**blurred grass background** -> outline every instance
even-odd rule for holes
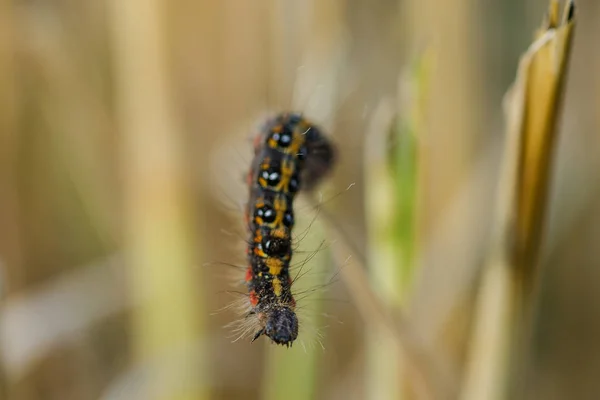
[[[353,250],[339,250],[341,261],[324,251],[307,265],[315,281],[326,282],[344,267],[344,258],[376,272],[373,211],[379,198],[367,150],[381,148],[393,121],[414,129],[416,163],[415,181],[414,230],[402,238],[411,248],[412,280],[397,293],[418,337],[458,379],[464,366],[474,291],[487,248],[504,133],[501,99],[515,75],[519,55],[527,48],[547,6],[547,0],[500,0],[443,2],[432,0],[239,1],[220,0],[85,1],[81,0],[5,1],[0,5],[0,398],[23,400],[194,398],[282,398],[286,398],[360,399],[406,392],[394,374],[382,376],[368,344],[375,327],[357,313],[353,296],[339,279],[307,301],[307,313],[318,313],[323,345],[307,345],[307,359],[297,361],[304,349],[295,345],[293,357],[264,341],[233,343],[223,326],[236,317],[231,311],[209,315],[234,300],[226,266],[205,266],[212,261],[244,263],[242,213],[237,210],[247,195],[241,179],[248,165],[253,123],[267,111],[296,108],[326,127],[339,148],[340,161],[324,192],[325,199],[339,193],[316,218],[330,229],[315,226],[300,244],[308,251],[318,248],[320,234],[332,248],[341,242]],[[579,19],[553,172],[548,219],[542,250],[543,275],[539,316],[535,328],[526,398],[591,399],[600,395],[599,301],[600,169],[600,47],[600,7],[595,0],[579,0]],[[431,57],[425,93],[406,97],[407,73],[426,54]],[[376,283],[374,290],[387,304],[393,301]],[[420,107],[418,121],[412,121],[411,107]],[[308,222],[315,213],[304,205]],[[378,358],[384,364],[389,361],[384,350]],[[410,104],[422,95],[423,105]]]

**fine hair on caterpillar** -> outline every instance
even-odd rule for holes
[[[317,289],[307,289],[295,294],[292,286],[309,272],[305,270],[306,264],[322,246],[301,262],[292,261],[292,257],[297,248],[298,238],[292,233],[295,224],[294,201],[298,191],[311,191],[331,171],[335,158],[335,150],[320,129],[300,114],[292,113],[280,113],[269,119],[262,125],[253,142],[254,154],[246,179],[249,195],[244,214],[248,237],[245,241],[246,245],[247,266],[244,281],[248,290],[247,295],[242,297],[236,307],[245,316],[235,323],[235,331],[238,338],[249,336],[253,341],[264,335],[274,343],[289,346],[297,339],[301,325],[296,314],[296,300],[294,296],[304,297]],[[301,241],[307,234],[314,220],[301,235]]]
[[[290,323],[292,329],[304,332],[304,336],[298,336],[294,342],[299,342],[303,349],[315,347],[325,349],[322,341],[324,329],[329,325],[315,322],[315,317],[324,318],[340,324],[339,320],[319,310],[315,310],[312,306],[313,301],[319,302],[342,301],[338,299],[320,298],[316,295],[326,292],[338,279],[339,269],[322,283],[298,290],[294,290],[292,284],[292,292],[297,304],[294,309],[288,308],[264,310],[266,314],[272,311],[276,318],[270,318],[271,323]],[[219,311],[230,310],[241,316],[224,327],[231,331],[231,338],[234,343],[245,338],[254,341],[263,334],[270,338],[273,333],[269,331],[269,320],[265,320],[251,305],[248,294],[238,291],[231,291],[227,292],[236,299]],[[299,274],[296,280],[300,282],[307,272]],[[283,346],[292,346],[292,343],[284,343]],[[307,265],[306,260],[300,264]],[[312,253],[320,252],[316,250]]]
[[[247,180],[249,188],[249,198],[246,214],[246,218],[253,243],[249,245],[247,253],[249,265],[245,279],[249,292],[249,298],[252,309],[248,315],[256,315],[259,328],[254,335],[253,341],[263,335],[267,336],[275,343],[289,347],[298,337],[298,320],[295,313],[296,303],[291,290],[292,280],[290,273],[290,266],[292,255],[291,241],[293,224],[293,206],[295,195],[302,187],[311,188],[319,181],[332,166],[334,152],[319,129],[299,114],[291,113],[281,113],[266,122],[254,141],[254,157]]]
[[[311,339],[306,344],[306,338],[301,341],[303,347],[310,346],[318,342],[322,348],[320,341],[322,327],[317,328],[312,321],[316,316],[322,317],[327,315],[312,309],[313,302],[329,301],[332,299],[322,299],[319,295],[324,293],[337,281],[340,270],[339,266],[333,271],[317,271],[311,265],[311,260],[330,245],[323,239],[316,248],[298,251],[294,260],[289,266],[290,283],[289,287],[293,303],[285,304],[279,308],[273,300],[264,302],[264,308],[252,307],[250,293],[239,290],[228,290],[222,291],[235,299],[216,312],[232,311],[241,317],[225,326],[233,332],[231,337],[235,342],[245,337],[252,341],[263,335],[282,341],[282,338],[276,337],[277,330],[270,331],[269,321],[273,324],[281,324],[286,323],[289,331],[293,333],[297,330],[306,332]],[[232,286],[237,286],[244,281],[240,279],[243,271],[248,269],[238,263],[219,262],[209,263],[218,267],[228,267],[232,273],[230,275]],[[317,216],[315,214],[307,224],[311,226]],[[264,316],[270,314],[274,316],[269,319]],[[290,315],[293,310],[296,316]],[[289,346],[291,342],[282,344]]]
[[[338,279],[339,273],[345,264],[336,266],[333,271],[315,270],[311,262],[320,253],[328,248],[332,244],[325,240],[315,243],[314,247],[300,249],[301,244],[308,235],[320,215],[324,205],[348,191],[354,186],[353,182],[345,189],[326,198],[320,193],[297,207],[304,215],[302,226],[298,227],[292,241],[292,248],[296,256],[289,266],[291,281],[290,288],[296,303],[295,311],[297,315],[299,329],[309,335],[299,338],[302,347],[311,347],[316,344],[323,348],[321,341],[322,330],[327,326],[316,325],[315,318],[333,318],[319,310],[313,310],[313,304],[318,307],[320,302],[348,302],[338,298],[324,298],[319,296],[327,291]],[[214,313],[228,311],[242,316],[224,327],[232,331],[231,337],[234,342],[244,338],[251,340],[264,328],[264,321],[259,318],[250,305],[250,295],[240,290],[225,290],[219,291],[235,299]],[[239,287],[239,283],[245,283],[242,278],[248,267],[237,262],[215,261],[204,264],[217,267],[219,271],[226,266],[228,280],[233,287]],[[222,234],[237,238],[233,243],[248,245],[252,244],[236,232],[232,232],[222,229]],[[241,249],[235,258],[242,255]],[[341,322],[334,318],[334,322]]]

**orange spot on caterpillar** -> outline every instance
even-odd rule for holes
[[[274,229],[271,234],[271,236],[277,238],[284,239],[288,238],[288,235],[285,229],[281,228],[277,228],[279,229]]]
[[[257,295],[255,291],[253,290],[251,290],[249,294],[249,297],[251,305],[255,307],[258,303],[259,300]]]
[[[250,282],[252,279],[252,268],[250,265],[246,271],[245,280],[246,282]]]

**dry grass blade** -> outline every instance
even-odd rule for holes
[[[189,195],[186,190],[186,175],[183,141],[172,98],[168,67],[166,17],[167,1],[156,0],[146,1],[134,0],[125,2],[118,0],[111,2],[114,53],[122,144],[122,163],[125,191],[125,234],[126,258],[131,266],[131,285],[134,296],[139,296],[143,301],[133,318],[134,353],[140,365],[151,364],[158,358],[171,359],[173,355],[197,341],[201,303],[196,299],[192,276],[193,257]],[[198,368],[195,357],[189,352],[187,357],[178,357],[174,368],[181,372],[177,377],[177,392],[165,394],[166,399],[203,399],[207,395],[197,377],[204,375]],[[143,392],[160,393],[165,377],[158,372],[147,380],[148,386],[138,389]]]
[[[0,233],[0,252],[3,256],[0,260],[0,303],[5,299],[7,288],[8,274],[4,273],[5,267],[18,266],[19,262],[18,223],[18,198],[15,188],[14,169],[16,165],[15,158],[18,141],[17,132],[17,86],[14,78],[16,72],[14,60],[14,38],[12,18],[13,6],[11,2],[0,2],[0,9],[0,220],[9,234],[7,235]],[[0,361],[0,398],[8,397],[8,384],[6,376],[5,366]],[[13,272],[19,269],[12,267]],[[4,355],[0,352],[0,357]]]
[[[483,280],[476,317],[474,334],[463,393],[465,399],[491,399],[512,398],[521,385],[522,374],[534,303],[538,270],[539,250],[543,232],[550,169],[569,56],[575,21],[575,7],[573,1],[567,1],[562,21],[558,21],[558,1],[551,1],[548,16],[534,42],[521,59],[515,83],[506,97],[507,139],[501,179],[498,194],[498,206],[491,249]]]
[[[410,322],[402,312],[391,312],[375,294],[370,286],[366,271],[355,261],[349,261],[340,275],[354,298],[354,302],[366,323],[380,326],[391,339],[395,351],[401,351],[406,367],[406,372],[415,388],[418,398],[429,399],[451,399],[455,397],[455,390],[453,378],[445,366],[440,364],[434,355],[420,341],[414,333]],[[349,249],[338,245],[334,254],[338,260],[337,264],[342,264],[342,257],[346,255]]]
[[[543,227],[551,158],[556,136],[559,112],[562,103],[563,85],[566,73],[574,24],[574,3],[570,0],[565,11],[563,25],[559,26],[557,2],[553,0],[545,34],[540,35],[521,61],[518,80],[507,98],[507,118],[514,122],[515,131],[508,134],[521,139],[516,144],[520,146],[519,171],[517,176],[515,205],[516,209],[514,235],[515,255],[520,258],[514,262],[524,265],[535,263]]]

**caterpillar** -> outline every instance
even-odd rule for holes
[[[246,317],[253,320],[247,325],[255,328],[252,342],[264,335],[277,344],[291,346],[298,336],[299,325],[295,309],[296,305],[292,292],[293,281],[290,275],[290,265],[292,257],[292,231],[294,224],[293,201],[299,189],[311,191],[331,169],[335,159],[335,150],[319,128],[299,114],[291,113],[281,113],[266,122],[254,140],[254,156],[247,178],[249,197],[245,212],[245,218],[250,237],[247,249],[248,266],[245,278],[250,306],[250,310]]]

